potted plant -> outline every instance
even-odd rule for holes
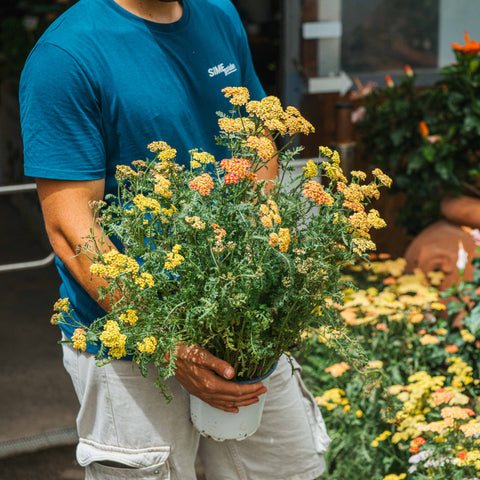
[[[217,162],[208,152],[192,150],[190,166],[186,168],[175,163],[176,150],[160,140],[149,145],[155,159],[117,167],[118,194],[94,206],[105,234],[116,241],[120,249],[106,251],[103,239],[91,236],[82,251],[92,259],[91,273],[106,280],[107,286],[100,288],[100,297],[111,297],[111,311],[87,328],[79,326],[70,342],[76,348],[84,349],[87,342],[97,343],[100,348],[97,358],[101,364],[130,354],[144,375],[149,362],[158,366],[158,385],[164,389],[162,380],[175,373],[175,348],[181,342],[198,345],[230,363],[235,369],[237,381],[253,380],[269,372],[281,355],[302,342],[305,332],[323,326],[337,332],[336,348],[352,352],[350,362],[360,368],[363,360],[360,351],[339,326],[335,303],[340,302],[346,285],[341,275],[344,268],[374,246],[369,235],[370,228],[381,228],[385,224],[376,210],[365,208],[372,198],[378,198],[380,185],[389,185],[391,181],[380,169],[374,170],[373,180],[365,184],[366,173],[352,171],[352,180],[348,182],[340,167],[340,159],[337,153],[321,146],[319,164],[309,159],[300,176],[291,180],[287,174],[293,168],[288,165],[301,149],[285,146],[276,152],[266,132],[275,138],[313,132],[313,126],[293,107],[283,108],[276,97],[267,97],[260,101],[249,101],[248,89],[233,87],[222,90],[233,106],[230,115],[220,114],[218,141],[230,148],[230,157]],[[257,172],[277,154],[282,172],[272,186],[258,179]],[[74,321],[67,301],[63,299],[57,305],[54,323]]]

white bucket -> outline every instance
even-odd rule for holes
[[[190,395],[190,414],[192,422],[196,429],[204,436],[218,441],[231,440],[242,440],[254,434],[260,425],[266,396],[268,392],[259,396],[259,401],[254,404],[246,406],[242,406],[238,408],[238,413],[226,412],[211,406],[194,395]],[[258,379],[251,381],[238,383],[255,383],[261,381],[267,389],[270,378],[277,364],[264,376]]]

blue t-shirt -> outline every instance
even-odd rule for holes
[[[236,10],[229,0],[183,0],[184,13],[177,22],[166,24],[155,23],[136,16],[121,7],[113,0],[80,0],[51,25],[30,53],[21,76],[20,89],[21,118],[24,146],[25,172],[27,176],[65,180],[83,180],[106,179],[106,193],[116,193],[115,166],[151,156],[146,146],[153,141],[162,140],[177,149],[177,163],[186,164],[189,159],[188,149],[197,148],[210,152],[219,160],[229,154],[223,147],[216,145],[215,138],[218,132],[216,111],[228,112],[231,106],[220,90],[227,86],[246,86],[254,99],[261,99],[265,94],[254,71],[246,36]],[[75,280],[57,257],[56,264],[62,280],[60,296],[69,298],[77,320],[87,326],[105,313]],[[74,327],[61,326],[67,336],[71,336]],[[96,352],[95,346],[89,346],[87,351]]]

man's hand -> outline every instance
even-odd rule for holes
[[[234,375],[234,370],[231,365],[199,347],[192,345],[182,345],[177,347],[176,370],[175,376],[187,391],[214,407],[225,411],[237,413],[240,406],[246,406],[258,402],[258,396],[268,391],[261,382],[253,384],[239,384],[229,381]]]

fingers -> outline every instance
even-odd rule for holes
[[[239,384],[227,380],[234,376],[234,369],[226,362],[216,357],[210,353],[196,346],[181,345],[177,348],[176,369],[176,377],[186,390],[214,407],[231,412],[238,412],[238,407],[245,406],[258,402],[258,397],[267,391],[262,383],[248,384]]]

